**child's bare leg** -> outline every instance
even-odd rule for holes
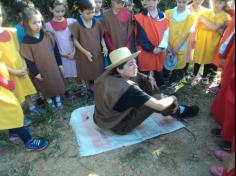
[[[32,101],[32,100],[31,96],[26,96],[25,100],[26,98],[26,103],[29,108],[30,112],[33,113],[34,113],[35,110],[36,112],[36,108]]]

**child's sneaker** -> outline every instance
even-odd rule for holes
[[[218,151],[214,151],[216,152],[214,153],[216,157],[217,158],[222,161],[229,157],[230,155],[230,153],[222,150],[216,150]]]
[[[9,141],[14,142],[15,142],[19,141],[20,137],[16,134],[9,133]]]
[[[37,98],[36,102],[36,106],[42,108],[45,104],[44,100],[40,97],[38,98]]]
[[[40,109],[36,107],[34,107],[30,109],[31,116],[32,115],[39,115],[40,113]]]
[[[220,86],[218,85],[216,86],[209,87],[209,91],[215,95],[219,92],[220,88]]]
[[[58,104],[57,107],[58,110],[61,110],[65,107],[61,104]]]
[[[199,110],[199,107],[194,105],[195,106],[191,106],[181,105],[179,106],[180,110],[180,113],[175,117],[178,119],[186,118],[191,117],[192,117],[196,116],[199,112],[200,108]]]
[[[213,176],[223,176],[224,168],[223,166],[219,165],[213,165],[210,167],[210,171]]]
[[[216,137],[221,137],[221,129],[219,128],[214,128],[211,130],[211,134],[215,136]]]
[[[68,99],[70,99],[74,98],[74,94],[73,94],[72,90],[67,90],[64,95],[66,95],[64,96]]]
[[[230,152],[231,150],[232,143],[227,141],[222,141],[219,145],[220,148],[225,151]]]
[[[189,83],[191,83],[194,79],[196,76],[192,74],[187,76],[186,77],[186,81]]]
[[[202,78],[201,83],[204,85],[209,85],[210,81],[209,83],[209,78]]]
[[[62,110],[63,109],[63,105],[61,99],[60,95],[59,97],[58,95],[56,98],[56,105],[58,110]]]
[[[33,139],[31,140],[27,143],[25,145],[26,151],[29,152],[37,151],[41,151],[47,148],[48,144],[48,142],[46,140],[42,139]]]
[[[32,123],[32,121],[26,117],[24,117],[24,127],[27,127],[31,125]]]

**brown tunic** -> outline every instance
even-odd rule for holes
[[[121,121],[127,117],[132,114],[134,115],[137,113],[132,113],[132,111],[136,108],[130,108],[123,112],[118,112],[113,109],[116,104],[129,88],[130,88],[131,84],[130,84],[125,80],[121,77],[112,75],[107,71],[95,81],[94,89],[95,97],[95,107],[94,120],[97,125],[101,128],[106,129],[111,129],[118,125]],[[132,81],[135,81],[140,87],[142,89],[147,93],[151,95],[155,94],[155,98],[159,99],[163,98],[162,97],[160,93],[159,90],[152,91],[152,88],[149,80],[141,75],[139,75]],[[148,112],[149,115],[145,117],[147,118],[150,114],[150,109]],[[140,115],[147,114],[145,113],[141,113],[140,111]],[[152,113],[155,110],[151,110]]]
[[[104,70],[103,58],[102,49],[101,43],[103,35],[103,29],[101,23],[94,20],[93,21],[93,27],[91,28],[87,28],[82,24],[82,20],[80,18],[79,22],[74,23],[70,25],[70,29],[72,34],[78,41],[81,45],[81,46],[92,54],[93,58],[93,62],[89,62],[88,58],[80,51],[77,49],[75,58],[76,58],[78,72],[78,76],[83,80],[94,80],[102,74]]]
[[[45,32],[43,38],[40,42],[34,43],[24,43],[24,40],[23,42],[20,51],[21,55],[26,59],[30,60],[31,62],[35,63],[36,66],[44,81],[40,81],[34,77],[33,80],[36,86],[46,99],[47,98],[51,98],[55,96],[57,96],[64,93],[65,91],[65,85],[61,74],[55,58],[54,50],[55,42],[52,35],[48,32]]]
[[[112,41],[111,41],[115,48],[116,49],[127,46],[128,47],[130,36],[131,38],[133,28],[132,15],[129,16],[127,21],[120,21],[116,15],[112,12],[112,9],[108,9],[108,10],[104,12],[104,16],[103,23],[106,29],[110,36]],[[122,18],[121,16],[120,18]]]

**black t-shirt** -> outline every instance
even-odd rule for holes
[[[146,93],[141,89],[140,89],[138,85],[132,85],[122,96],[116,104],[113,109],[116,111],[121,112],[122,112],[132,107],[135,108],[139,108],[143,106],[149,99],[150,101],[151,96]]]

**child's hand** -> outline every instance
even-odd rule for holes
[[[175,49],[171,51],[173,52],[172,53],[176,56],[178,55],[179,51]]]
[[[91,53],[87,51],[85,54],[89,61],[89,62],[93,62],[93,58],[92,60],[93,57]]]
[[[43,79],[41,75],[42,74],[38,74],[38,76],[37,74],[35,78],[39,80],[39,81],[43,81]]]
[[[76,52],[75,48],[74,48],[72,53],[70,53],[68,54],[68,58],[73,60],[75,58],[75,54]]]
[[[152,77],[150,77],[150,81],[152,88],[153,92],[155,90],[158,90],[158,87],[154,78]]]
[[[154,48],[153,53],[156,54],[156,55],[161,53],[162,52],[161,48],[157,47],[159,48]]]
[[[25,70],[15,70],[14,73],[15,76],[20,77],[24,77],[22,78],[26,77],[27,73],[27,71]]]
[[[203,16],[200,16],[199,18],[199,22],[204,24],[207,23],[207,19]]]
[[[108,55],[108,51],[107,47],[103,47],[103,53],[106,58]]]
[[[63,76],[64,74],[64,70],[63,66],[59,66],[59,69],[62,74]]]

